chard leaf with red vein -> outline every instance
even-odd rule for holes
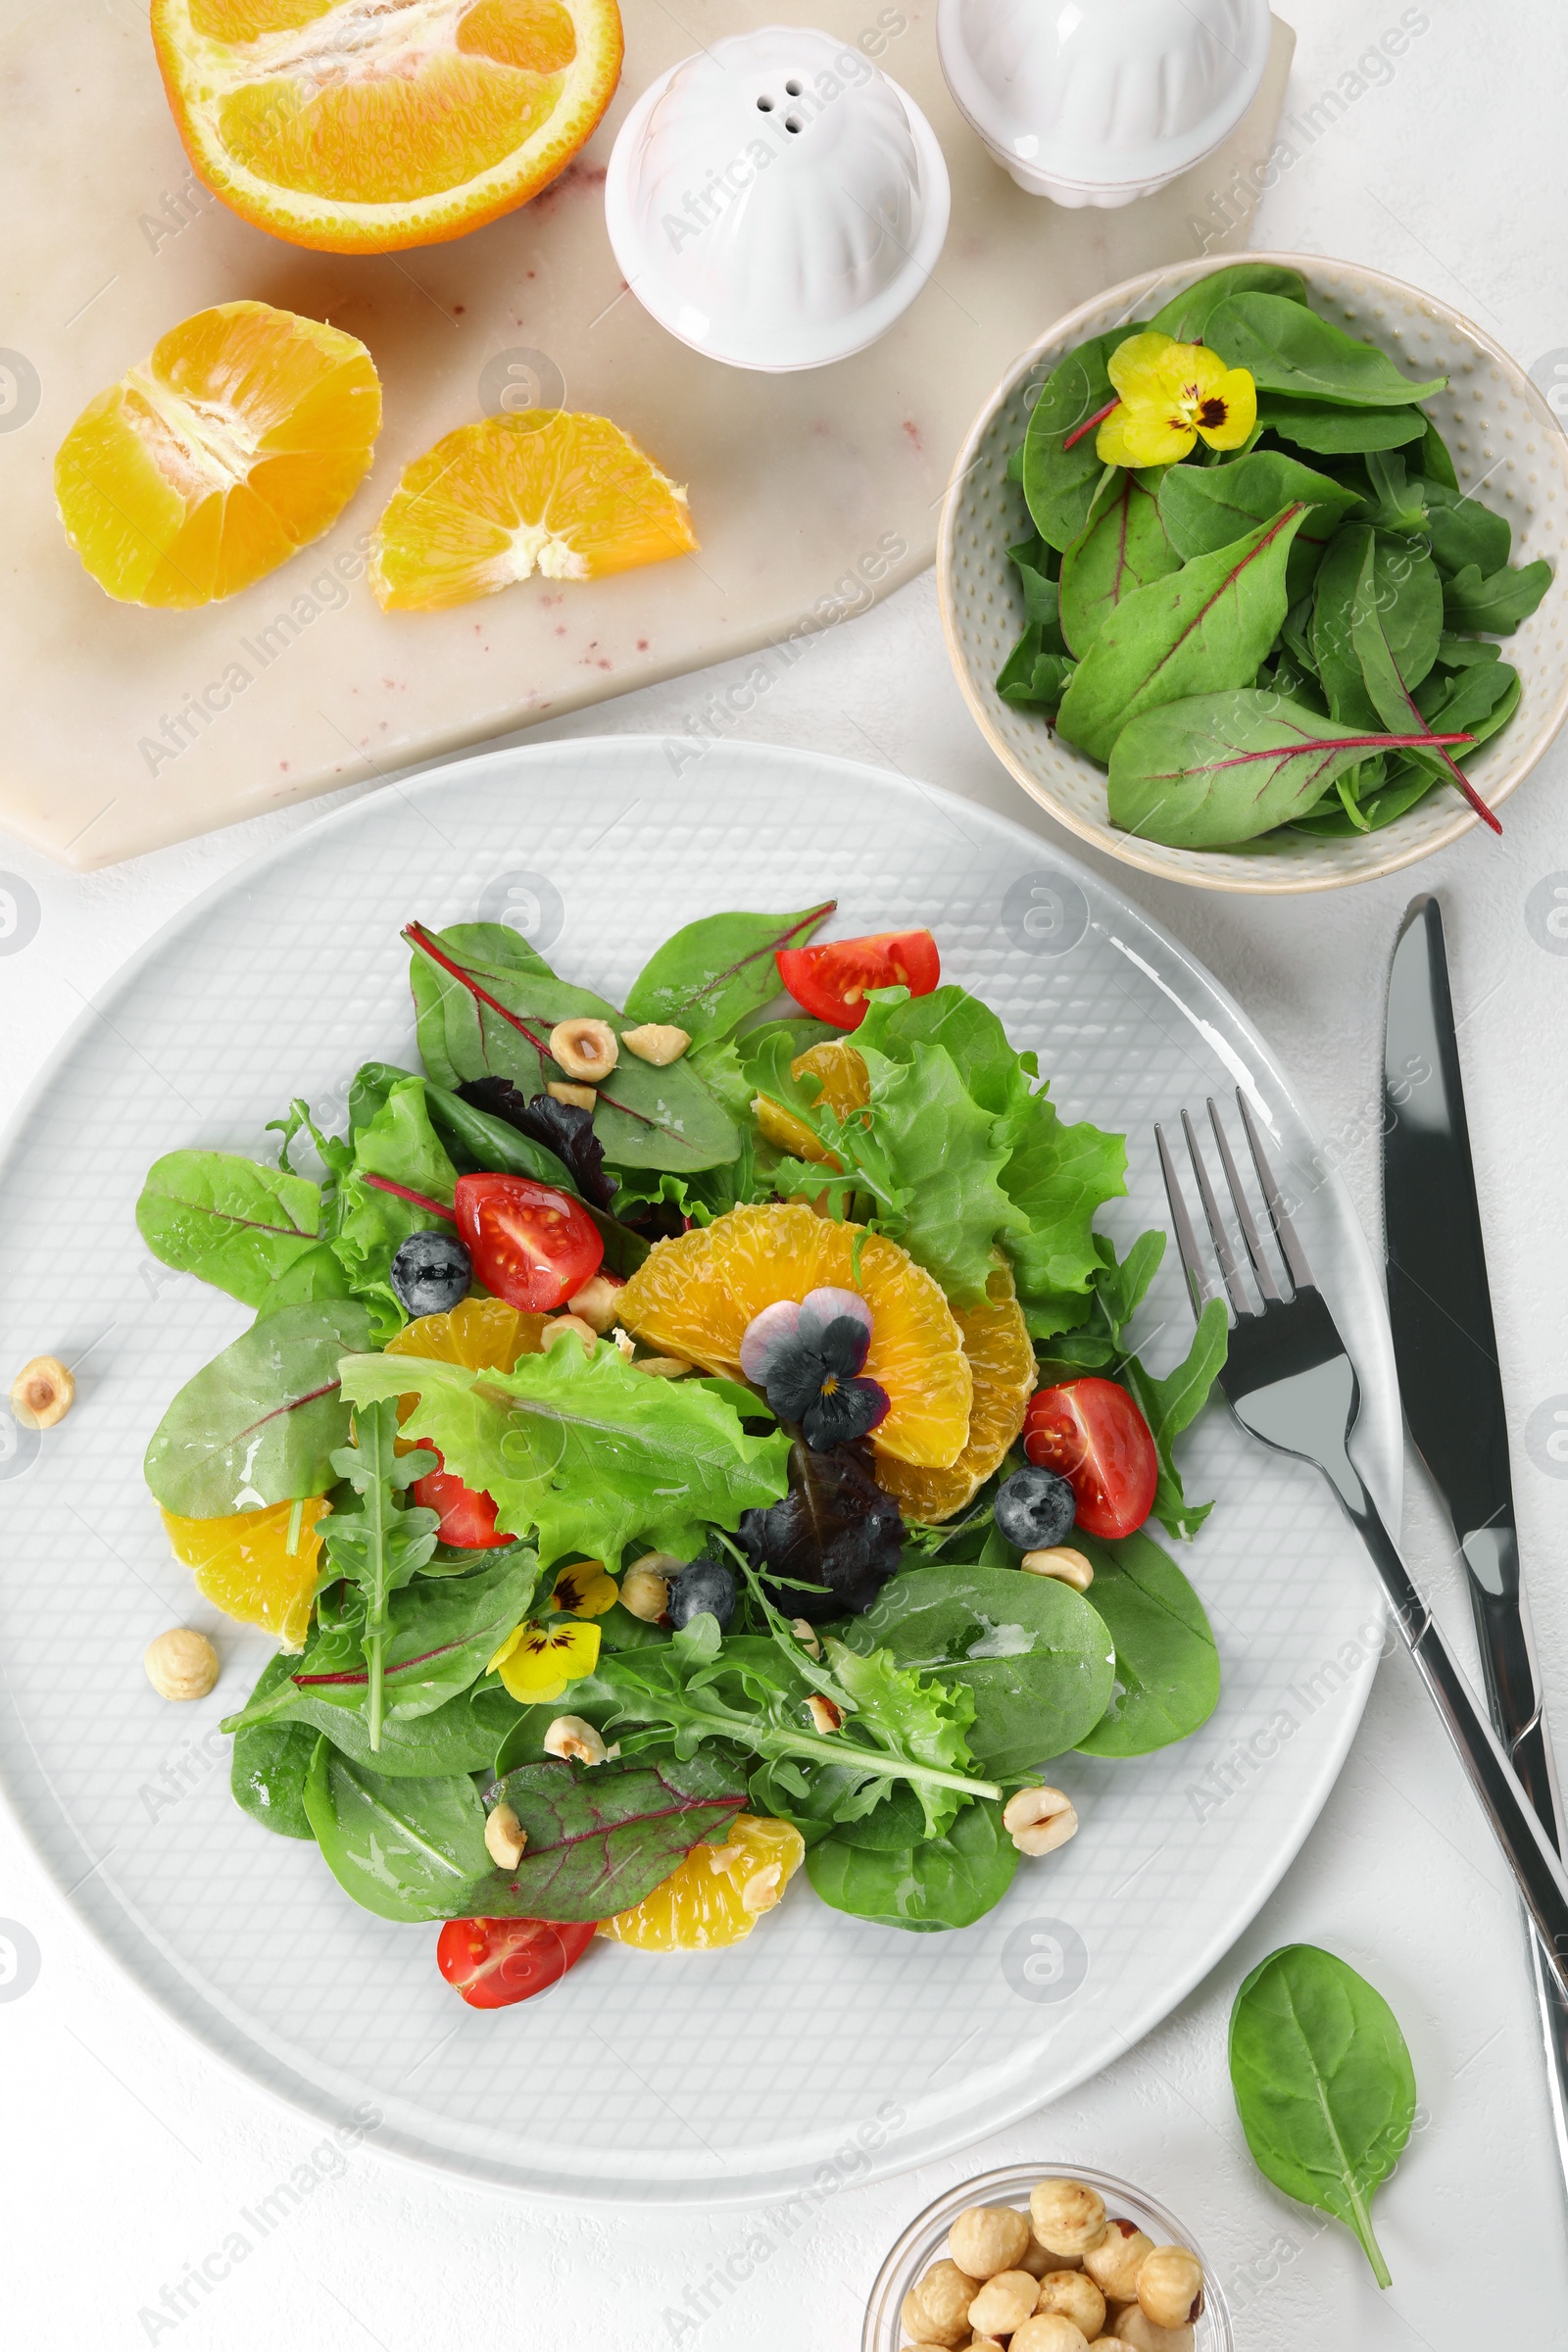
[[[1352,642],[1368,694],[1384,724],[1394,730],[1424,730],[1426,722],[1411,695],[1389,641],[1382,614],[1376,569],[1376,544],[1369,537],[1352,602]],[[1494,833],[1501,834],[1501,823],[1446,749],[1435,743],[1431,751],[1418,744],[1408,748],[1407,757],[1453,782],[1473,809]]]
[[[486,1793],[513,1806],[528,1842],[515,1870],[495,1873],[475,1902],[476,1915],[598,1921],[634,1906],[665,1880],[698,1842],[721,1843],[747,1800],[747,1780],[740,1768],[704,1750],[684,1760],[671,1756],[585,1769],[560,1760],[521,1765]]]
[[[1088,522],[1062,556],[1058,605],[1059,626],[1070,654],[1080,658],[1088,651],[1108,615],[1134,591],[1178,569],[1183,560],[1164,528],[1160,502],[1133,471],[1114,469],[1097,493]]]
[[[695,1046],[729,1035],[747,1015],[758,1010],[780,993],[774,955],[778,950],[805,945],[838,903],[831,900],[793,913],[723,912],[687,924],[658,950],[633,984],[626,1001],[625,1017],[630,1024],[659,1023],[684,1028]]]

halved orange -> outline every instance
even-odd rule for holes
[[[91,401],[66,435],[55,460],[56,502],[69,539],[90,575],[114,598],[145,606],[188,610],[230,595],[263,576],[329,528],[368,469],[381,416],[380,384],[369,352],[356,338],[321,322],[254,301],[237,301],[195,314],[162,337],[150,356]]]
[[[722,1844],[699,1843],[672,1874],[636,1906],[599,1923],[597,1933],[644,1951],[679,1951],[721,1948],[747,1937],[762,1913],[774,1907],[806,1853],[802,1834],[788,1822],[737,1814]]]
[[[622,430],[606,418],[559,411],[541,415],[500,416],[456,429],[407,467],[376,527],[369,567],[371,585],[383,610],[430,611],[460,605],[539,573],[550,579],[581,580],[690,553],[696,549],[685,490],[672,483]]]
[[[968,1436],[957,1461],[945,1468],[919,1468],[890,1457],[877,1463],[877,1482],[899,1501],[907,1517],[925,1522],[943,1522],[962,1509],[1001,1463],[1020,1434],[1028,1399],[1037,1384],[1037,1363],[1033,1345],[1016,1299],[1011,1270],[1000,1257],[987,1282],[987,1299],[974,1306],[953,1308],[975,1382]]]
[[[154,43],[176,126],[200,177],[239,216],[294,244],[342,253],[387,252],[453,238],[525,202],[557,176],[593,131],[616,87],[624,45],[616,0],[151,0]]]
[[[934,1468],[953,1464],[963,1450],[969,1426],[973,1380],[958,1325],[937,1282],[891,1240],[855,1225],[819,1218],[807,1203],[737,1206],[704,1227],[659,1243],[616,1297],[623,1328],[650,1345],[740,1382],[740,1345],[750,1321],[765,1306],[779,1300],[800,1300],[814,1288],[858,1289],[872,1311],[872,1329],[864,1372],[887,1391],[892,1408],[870,1438],[876,1453]]]
[[[175,1558],[193,1570],[198,1590],[230,1617],[273,1634],[284,1650],[300,1651],[308,1630],[321,1542],[318,1523],[330,1510],[324,1497],[312,1497],[298,1505],[287,1501],[258,1510],[206,1520],[181,1517],[164,1510],[161,1514]],[[291,1529],[295,1534],[295,1549],[287,1549]]]

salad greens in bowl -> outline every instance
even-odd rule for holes
[[[1217,1703],[1218,1656],[1200,1599],[1171,1552],[1212,1507],[1187,1497],[1173,1452],[1225,1357],[1224,1306],[1206,1306],[1185,1361],[1156,1378],[1127,1338],[1166,1242],[1149,1231],[1120,1256],[1094,1218],[1124,1188],[1124,1139],[1066,1117],[987,1005],[948,983],[929,930],[820,942],[827,902],[792,913],[719,912],[688,924],[653,956],[619,1006],[574,984],[505,924],[407,925],[419,1069],[363,1064],[334,1134],[299,1100],[277,1120],[277,1162],[176,1148],[149,1170],[136,1217],[148,1249],[253,1308],[255,1322],[170,1399],[146,1451],[146,1483],[204,1595],[278,1641],[248,1700],[229,1714],[233,1793],[254,1829],[312,1842],[346,1896],[388,1922],[441,1923],[436,1965],[471,2006],[505,2007],[553,1984],[603,1936],[647,1952],[722,1949],[753,1933],[801,1868],[816,1900],[855,1918],[918,1933],[969,1926],[1074,1834],[1073,1757],[1139,1758],[1197,1731]]]
[[[1177,266],[1123,284],[1066,318],[1010,369],[958,456],[938,563],[950,657],[981,729],[1017,780],[1072,830],[1129,863],[1205,887],[1272,891],[1334,887],[1404,865],[1479,822],[1500,831],[1495,808],[1544,751],[1568,710],[1568,677],[1553,568],[1568,518],[1568,440],[1524,373],[1478,330],[1434,298],[1348,264],[1284,256]]]

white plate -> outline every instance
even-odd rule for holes
[[[968,1931],[918,1936],[851,1921],[819,1905],[804,1879],[739,1950],[657,1959],[602,1943],[547,1996],[500,2014],[467,2011],[436,1976],[433,1928],[389,1926],[353,1906],[309,1845],[269,1836],[231,1805],[220,1717],[241,1704],[269,1647],[195,1599],[139,1477],[143,1446],[172,1391],[246,1323],[240,1306],[149,1258],[131,1217],[145,1166],[177,1145],[268,1151],[265,1124],[301,1093],[335,1119],[357,1063],[415,1053],[400,925],[510,914],[568,975],[618,998],[651,949],[682,921],[729,906],[792,907],[837,894],[841,933],[930,922],[949,976],[974,988],[1040,1055],[1064,1112],[1129,1133],[1132,1196],[1104,1220],[1121,1239],[1163,1219],[1150,1121],[1242,1084],[1276,1142],[1284,1186],[1364,1378],[1363,1462],[1386,1509],[1397,1510],[1396,1378],[1372,1257],[1301,1106],[1263,1044],[1214,982],[1117,894],[1024,831],[958,801],[865,767],[755,745],[716,746],[680,779],[660,739],[612,738],[502,753],[431,773],[332,815],[203,898],[138,957],[62,1047],[0,1164],[0,1277],[9,1359],[55,1351],[78,1369],[74,1411],[42,1441],[0,1430],[1,1778],[14,1809],[78,1914],[150,1996],[251,2080],[333,2124],[368,2106],[377,2146],[466,2178],[579,2201],[742,2203],[903,2168],[961,2146],[1084,2080],[1162,2017],[1241,1934],[1297,1850],[1338,1773],[1369,1686],[1382,1624],[1372,1578],[1321,1480],[1246,1442],[1223,1409],[1207,1413],[1186,1446],[1190,1490],[1220,1502],[1186,1562],[1212,1615],[1225,1690],[1211,1724],[1186,1744],[1141,1762],[1061,1761],[1083,1829],[1060,1854],[1021,1867],[1005,1903]],[[182,1620],[215,1633],[224,1669],[211,1699],[176,1709],[153,1695],[139,1663],[147,1640]],[[1191,1316],[1169,1267],[1151,1301],[1156,1363],[1186,1348]]]

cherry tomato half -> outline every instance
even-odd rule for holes
[[[1157,1453],[1150,1429],[1137,1403],[1123,1387],[1102,1377],[1090,1377],[1037,1392],[1031,1399],[1024,1420],[1024,1449],[1029,1461],[1066,1477],[1074,1491],[1078,1525],[1091,1536],[1115,1540],[1143,1526],[1152,1505],[1158,1475]]]
[[[438,1936],[436,1956],[439,1972],[470,2006],[490,2010],[521,2001],[557,1983],[583,1955],[594,1937],[594,1923],[564,1923],[516,1918],[476,1918],[445,1922]]]
[[[440,1523],[438,1533],[440,1541],[458,1548],[485,1548],[509,1545],[516,1539],[497,1530],[497,1505],[488,1494],[468,1489],[459,1477],[441,1467],[413,1482],[410,1492],[416,1505],[437,1511]]]
[[[564,1192],[530,1179],[497,1172],[460,1176],[456,1187],[455,1213],[460,1236],[470,1252],[475,1276],[497,1297],[523,1312],[554,1312],[599,1269],[605,1249],[599,1231],[582,1203]]]
[[[807,1012],[843,1030],[855,1029],[864,1016],[866,991],[903,984],[916,997],[932,993],[940,981],[940,959],[936,942],[927,929],[875,935],[776,952],[775,959],[783,986]]]

